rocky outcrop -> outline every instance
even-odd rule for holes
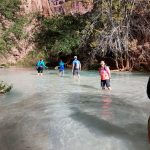
[[[13,45],[9,48],[8,53],[2,54],[0,54],[0,64],[6,64],[4,63],[14,64],[19,60],[23,59],[29,52],[35,50],[36,48],[34,41],[34,33],[38,30],[39,24],[39,22],[34,18],[30,18],[33,16],[30,14],[38,13],[46,17],[48,17],[60,14],[69,14],[71,13],[73,15],[77,13],[83,14],[89,11],[91,11],[92,7],[92,0],[88,0],[83,2],[79,0],[66,0],[68,1],[62,0],[21,0],[20,11],[15,14],[17,19],[26,16],[27,14],[29,22],[30,23],[25,23],[22,30],[26,35],[25,37],[20,39],[16,37],[14,33],[10,31],[12,33],[9,33],[8,37],[12,42],[13,40]],[[10,19],[10,20],[6,18],[0,13],[0,34],[1,32],[0,37],[6,31],[12,28],[15,23],[15,21]]]
[[[52,14],[51,8],[49,4],[48,0],[22,0],[21,11],[26,13],[26,14],[30,13],[34,13],[39,12],[39,13],[44,15],[45,16],[51,16]]]
[[[83,2],[78,0],[73,1],[71,0],[66,2],[65,0],[22,0],[21,11],[27,13],[37,13],[37,12],[45,16],[45,17],[49,16],[53,16],[59,14],[66,14],[71,13],[73,14],[78,13],[83,14],[87,12],[92,10],[93,7],[92,2],[93,2],[92,0],[84,1]]]
[[[1,14],[0,15],[0,27],[5,28],[3,29],[8,29],[12,26],[13,22],[12,22],[7,19]]]
[[[26,33],[26,37],[21,39],[17,39],[15,35],[11,32],[9,35],[9,38],[13,41],[14,45],[14,46],[10,48],[10,49],[7,53],[3,54],[0,54],[0,64],[4,64],[8,63],[10,64],[14,64],[19,60],[23,59],[29,52],[35,50],[36,48],[36,47],[33,41],[34,37],[34,33],[35,33],[37,29],[38,31],[38,25],[39,25],[37,20],[36,19],[28,18],[30,21],[31,19],[30,23],[26,24],[23,28],[23,33]],[[4,27],[5,29],[5,26]]]

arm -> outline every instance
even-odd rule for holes
[[[44,68],[48,68],[45,64],[44,60],[43,63]]]
[[[73,73],[74,66],[74,62],[72,65],[72,71]]]
[[[109,67],[106,67],[106,71],[109,77],[110,79],[111,77],[111,73]]]
[[[80,72],[81,70],[81,62],[80,64]]]
[[[75,66],[74,60],[72,63],[72,74]]]
[[[100,76],[101,73],[101,68],[98,68],[98,72]]]

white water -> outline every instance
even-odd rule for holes
[[[15,69],[0,69],[0,80],[3,80],[13,84],[13,88],[11,92],[3,96],[0,96],[0,150],[147,150],[149,149],[147,137],[147,122],[150,112],[150,102],[146,95],[146,86],[148,78],[148,75],[139,73],[113,73],[111,81],[112,88],[111,92],[100,90],[99,77],[95,71],[87,72],[81,72],[81,80],[76,82],[72,79],[71,72],[67,71],[64,78],[58,76],[56,71],[45,71],[42,77],[37,76],[35,70]]]

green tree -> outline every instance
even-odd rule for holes
[[[80,43],[81,36],[80,32],[84,29],[85,24],[86,24],[83,18],[83,16],[74,16],[68,15],[70,16],[59,16],[52,18],[47,18],[42,21],[42,26],[40,32],[36,33],[35,38],[36,36],[36,41],[40,49],[45,49],[45,48],[50,51],[47,52],[46,50],[46,53],[53,53],[53,55],[56,55],[60,53],[58,52],[62,52],[66,54],[71,52],[77,50],[78,47]]]

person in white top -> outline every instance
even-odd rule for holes
[[[77,76],[79,80],[80,76],[79,71],[81,71],[81,64],[79,60],[78,61],[77,56],[74,56],[74,60],[72,65],[72,69],[73,77],[75,78]]]

